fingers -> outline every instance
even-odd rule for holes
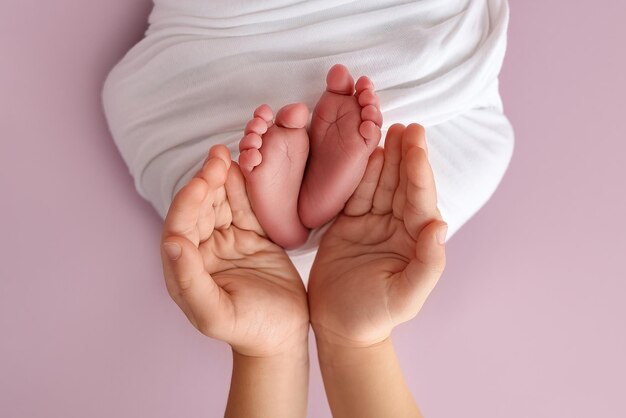
[[[442,274],[446,266],[445,244],[445,235],[447,231],[447,223],[438,220],[429,223],[422,229],[417,238],[415,255],[401,275],[394,280],[390,292],[390,304],[392,317],[396,323],[404,322],[414,317],[419,311],[434,288]]]
[[[161,240],[161,256],[164,275],[169,293],[194,325],[202,332],[208,335],[211,331],[206,319],[217,317],[219,312],[229,300],[228,295],[220,289],[206,270],[204,260],[199,249],[200,243],[211,235],[216,218],[214,203],[223,192],[230,160],[228,149],[222,146],[212,147],[203,166],[198,172],[174,197],[165,220]]]
[[[229,149],[222,144],[211,147],[206,163],[196,176],[202,178],[209,184],[210,190],[205,201],[203,202],[199,219],[200,240],[201,242],[209,238],[214,229],[218,229],[227,228],[232,223],[232,215],[231,211],[224,187],[232,162]]]
[[[212,190],[219,188],[225,183],[227,172],[231,164],[230,151],[224,145],[216,145],[211,148],[205,161],[202,167],[194,177],[202,179],[209,185],[209,189]]]
[[[402,135],[405,129],[404,125],[398,124],[394,124],[389,129],[385,140],[384,153],[384,161],[382,170],[378,184],[374,195],[373,202],[372,213],[377,214],[385,214],[390,212],[392,208],[393,198],[399,182],[399,170],[401,161],[402,141]]]
[[[166,237],[173,235],[184,237],[195,245],[199,245],[198,225],[198,221],[200,214],[201,206],[209,191],[209,185],[201,178],[194,177],[177,193],[171,204],[164,222],[163,232],[163,236]]]
[[[228,295],[219,288],[211,276],[205,269],[203,259],[197,247],[191,241],[179,236],[172,236],[165,238],[161,246],[161,253],[164,275],[168,291],[173,300],[178,304],[193,325],[205,334],[209,335],[206,318],[217,318],[220,307],[228,300]]]
[[[198,248],[201,239],[200,232],[202,222],[201,218],[206,217],[203,213],[207,204],[212,210],[211,196],[225,179],[226,166],[218,156],[207,160],[200,171],[177,193],[170,206],[164,224],[161,242],[161,255],[164,274],[169,293],[186,314],[194,325],[199,326],[192,314],[193,310],[190,306],[198,296],[189,296],[196,292],[201,292],[203,297],[213,297],[217,287],[205,269],[203,260]],[[210,184],[205,179],[209,180]]]
[[[443,220],[436,220],[427,224],[420,232],[416,241],[416,249],[415,258],[411,260],[405,271],[406,278],[415,285],[419,286],[419,290],[432,290],[442,272],[444,271],[446,262],[445,253],[445,240],[448,226]]]
[[[213,208],[215,220],[214,224],[214,228],[218,230],[228,229],[232,223],[232,213],[229,202],[227,198],[226,191],[225,187],[220,187],[215,194],[215,198],[213,202]]]
[[[219,144],[210,148],[208,156],[206,161],[210,160],[208,159],[218,158],[223,161],[227,169],[230,167],[231,161],[231,157],[229,149],[225,145]]]
[[[254,232],[261,236],[265,236],[265,233],[259,223],[253,211],[247,195],[243,174],[237,164],[233,163],[230,169],[226,183],[226,192],[232,214],[232,223],[240,229],[249,230]]]
[[[406,174],[406,198],[402,216],[407,231],[412,238],[416,240],[419,233],[425,225],[436,219],[441,219],[440,213],[437,207],[437,195],[433,173],[424,149],[416,146],[408,150],[405,158],[406,162],[405,168]]]
[[[224,216],[224,209],[229,209],[223,205],[225,192],[223,187],[226,181],[230,159],[226,165],[223,158],[230,158],[230,153],[224,148],[228,154],[224,155],[219,148],[213,147],[210,152],[207,160],[202,169],[198,172],[197,176],[205,180],[209,186],[209,190],[205,198],[200,207],[200,211],[197,224],[198,225],[199,237],[200,242],[207,240],[211,235],[215,227]]]
[[[212,148],[203,166],[198,172],[176,195],[170,205],[163,227],[163,237],[174,235],[185,237],[196,246],[211,234],[215,223],[215,213],[213,205],[226,180],[227,171],[230,164],[230,154],[227,148],[221,145]]]
[[[416,147],[420,147],[425,149],[425,130],[421,125],[415,123],[408,125],[403,133],[402,138],[402,152],[401,150],[402,159],[399,171],[399,184],[394,195],[393,204],[392,205],[394,216],[399,219],[403,219],[403,214],[405,205],[407,188],[406,157],[409,149]]]
[[[408,125],[404,133],[403,137],[402,154],[406,156],[406,154],[410,148],[417,146],[424,149],[427,154],[426,138],[426,134],[425,129],[421,124],[413,123]]]
[[[192,290],[205,290],[212,291],[217,286],[205,268],[203,259],[199,250],[195,245],[185,238],[178,236],[170,236],[163,239],[161,247],[161,256],[165,278],[168,283],[168,290],[172,293],[172,297],[185,299],[185,295]]]
[[[362,179],[356,190],[346,204],[344,209],[344,213],[349,216],[360,216],[365,214],[372,210],[374,195],[376,191],[383,166],[384,160],[384,152],[382,148],[376,148],[370,157],[366,170]]]

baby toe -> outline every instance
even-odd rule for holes
[[[379,98],[372,89],[364,89],[358,97],[358,101],[360,106],[364,107],[370,105],[374,106],[379,109],[380,105]]]
[[[244,134],[255,133],[261,135],[267,132],[268,127],[268,123],[263,119],[259,117],[255,117],[249,121],[245,127]]]
[[[363,122],[362,122],[359,128],[359,132],[366,141],[368,145],[377,145],[380,140],[381,136],[381,132],[380,127],[373,122],[368,120]]]
[[[364,121],[371,121],[379,127],[383,126],[382,125],[382,115],[379,109],[372,105],[368,105],[363,107],[361,111],[361,119]]]
[[[340,64],[335,64],[328,72],[326,81],[327,83],[327,91],[338,94],[347,95],[352,95],[354,91],[354,80],[346,67]]]
[[[239,148],[240,152],[249,149],[259,149],[262,145],[262,140],[261,136],[253,132],[248,134],[243,137],[239,144]]]
[[[241,152],[239,158],[239,165],[244,175],[250,174],[255,167],[262,163],[262,157],[261,153],[258,149],[254,148],[250,148]]]
[[[254,113],[254,117],[258,117],[262,119],[268,123],[269,124],[271,124],[273,118],[273,114],[272,110],[270,106],[266,104],[261,105],[255,109]]]
[[[374,90],[374,86],[371,80],[367,76],[363,76],[358,79],[355,87],[356,89],[356,93],[355,93],[357,97],[365,90],[367,89]]]
[[[275,122],[277,126],[288,128],[296,128],[294,129],[304,128],[307,122],[309,113],[307,106],[302,103],[293,103],[295,104],[286,105],[278,111]]]

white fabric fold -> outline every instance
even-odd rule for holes
[[[498,89],[498,77],[505,52],[509,10],[506,0],[338,0],[273,0],[259,1],[157,0],[149,20],[150,25],[145,37],[127,53],[107,77],[103,93],[104,108],[113,138],[133,177],[138,191],[164,217],[174,195],[200,166],[211,144],[226,144],[236,160],[243,129],[256,106],[266,102],[275,110],[287,103],[302,101],[312,109],[324,88],[326,71],[335,63],[345,64],[355,76],[370,75],[380,96],[384,120],[383,135],[390,124],[419,122],[427,128],[428,144],[437,186],[440,209],[449,226],[448,240],[489,199],[507,169],[513,150],[513,131],[503,111]],[[322,231],[314,231],[306,245],[289,253],[305,278]]]

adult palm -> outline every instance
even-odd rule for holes
[[[308,309],[305,289],[297,272],[284,250],[269,240],[252,211],[246,192],[243,176],[237,164],[231,162],[229,151],[220,145],[212,148],[202,169],[175,196],[165,220],[162,237],[162,261],[168,292],[196,328],[205,335],[222,340],[230,344],[238,353],[251,356],[269,356],[279,354],[306,340],[308,333]]]
[[[420,125],[412,124],[406,128],[402,125],[393,125],[388,131],[384,150],[378,149],[372,154],[364,177],[344,209],[323,237],[309,279],[309,305],[311,320],[317,338],[345,346],[370,346],[386,339],[394,326],[411,318],[417,314],[445,268],[445,249],[437,238],[444,239],[447,225],[442,220],[438,208],[433,174],[428,161],[424,130]]]

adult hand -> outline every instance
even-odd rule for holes
[[[221,144],[212,148],[202,169],[176,194],[166,217],[162,235],[161,255],[168,292],[194,326],[205,335],[228,342],[238,354],[256,357],[279,355],[307,342],[309,322],[306,293],[300,277],[284,250],[270,241],[259,224],[249,204],[242,174],[237,164],[231,161],[228,149]]]
[[[428,161],[424,129],[415,123],[407,127],[397,124],[389,128],[384,150],[379,148],[372,155],[363,179],[344,209],[323,237],[310,276],[308,290],[311,321],[317,340],[344,347],[363,347],[372,346],[387,339],[395,326],[412,318],[417,314],[443,272],[445,265],[445,253],[444,244],[447,224],[442,221],[437,205],[436,190],[432,171]]]

